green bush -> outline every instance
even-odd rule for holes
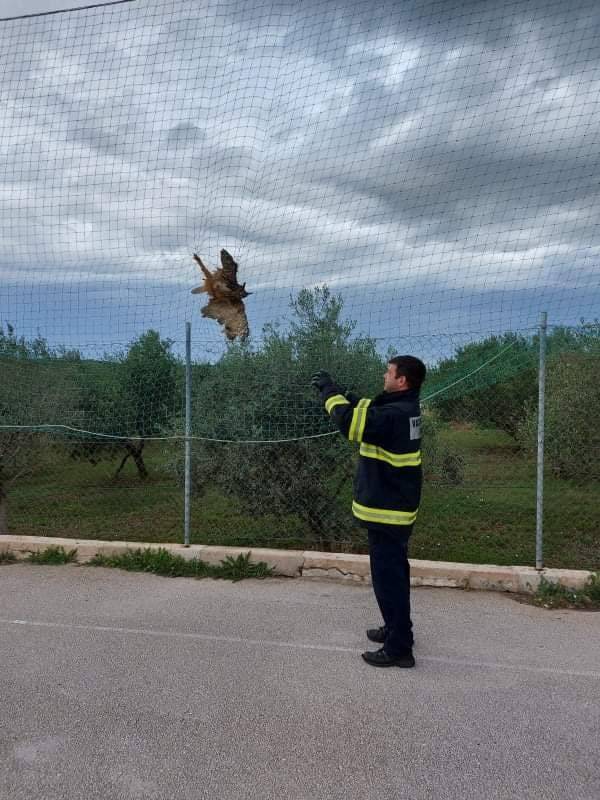
[[[430,481],[443,484],[458,485],[462,484],[464,479],[464,458],[457,452],[443,443],[439,435],[444,426],[435,414],[424,412],[423,417],[423,440],[422,451],[424,478],[426,482]]]

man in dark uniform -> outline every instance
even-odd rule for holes
[[[384,391],[372,400],[345,393],[327,372],[321,371],[312,376],[312,384],[318,391],[332,420],[346,437],[360,444],[358,469],[355,477],[352,512],[362,526],[368,530],[372,585],[385,625],[367,631],[368,639],[382,645],[380,650],[363,652],[362,657],[370,665],[382,667],[394,666],[407,668],[414,666],[412,625],[410,613],[410,570],[408,558],[408,543],[418,511],[422,487],[420,388],[425,378],[426,366],[415,356],[403,355],[390,359],[384,377]]]

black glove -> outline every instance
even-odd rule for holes
[[[326,387],[334,383],[333,379],[329,373],[323,370],[320,370],[312,376],[311,385],[320,391]]]

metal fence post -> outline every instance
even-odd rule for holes
[[[539,328],[539,374],[538,399],[537,459],[537,485],[536,508],[536,569],[543,570],[543,504],[544,454],[545,390],[546,346],[547,320],[547,312],[541,312]]]
[[[191,386],[192,382],[191,361],[191,322],[185,322],[185,356],[186,360],[185,369],[185,444],[184,485],[184,546],[190,546],[190,530],[191,480]]]

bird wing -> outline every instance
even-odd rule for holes
[[[223,277],[230,286],[232,288],[237,288],[238,285],[237,276],[238,265],[229,253],[223,248],[220,253]]]

